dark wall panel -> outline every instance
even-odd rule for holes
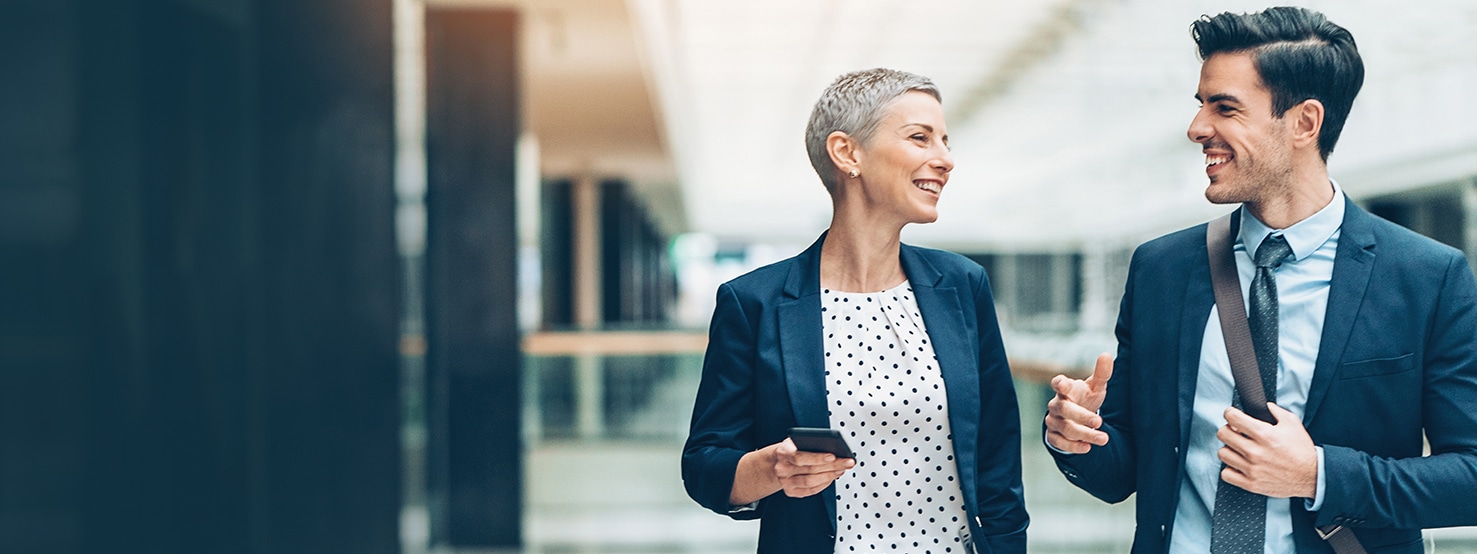
[[[400,487],[398,328],[399,280],[393,224],[390,0],[334,0],[306,3],[283,0],[38,0],[7,3],[0,21],[0,169],[0,375],[0,552],[141,552],[160,553],[397,552]]]
[[[274,493],[253,504],[254,518],[264,526],[264,552],[395,552],[399,546],[400,471],[398,342],[400,265],[395,253],[393,167],[393,39],[390,0],[258,0],[256,47],[261,140],[256,158],[259,174],[258,203],[264,212],[254,231],[264,238],[262,292],[266,307],[262,369],[251,385],[268,403],[251,424],[264,430],[260,479]]]
[[[517,237],[514,214],[516,142],[521,127],[518,116],[517,15],[511,11],[429,8],[426,13],[428,210],[427,260],[428,494],[433,543],[463,547],[515,546],[521,543],[522,491],[521,409],[521,360],[516,308]]]

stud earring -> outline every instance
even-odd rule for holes
[[[859,172],[854,169],[849,172],[849,177],[854,179],[858,177],[859,176]]]

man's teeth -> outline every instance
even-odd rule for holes
[[[1208,167],[1218,165],[1227,162],[1230,158],[1227,156],[1207,156],[1205,160],[1205,165]]]
[[[923,181],[914,181],[915,186],[926,191],[932,192],[937,194],[941,192],[941,185],[935,182]]]

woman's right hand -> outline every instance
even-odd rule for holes
[[[774,446],[773,471],[783,490],[787,496],[798,498],[810,496],[821,492],[848,470],[855,466],[855,460],[851,458],[838,458],[834,454],[799,451],[791,439],[788,438]]]
[[[740,459],[730,497],[730,505],[740,506],[752,503],[781,490],[789,497],[806,497],[819,493],[856,464],[856,460],[849,458],[837,458],[834,454],[799,451],[790,439],[786,437],[784,441],[747,453]]]

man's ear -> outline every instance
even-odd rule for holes
[[[826,139],[826,149],[835,167],[843,174],[849,175],[860,170],[860,165],[863,155],[858,141],[843,131],[832,131]]]
[[[1307,99],[1291,108],[1285,117],[1292,117],[1292,127],[1294,146],[1298,148],[1305,148],[1310,146],[1316,149],[1325,115],[1325,108],[1321,101],[1314,99]]]

